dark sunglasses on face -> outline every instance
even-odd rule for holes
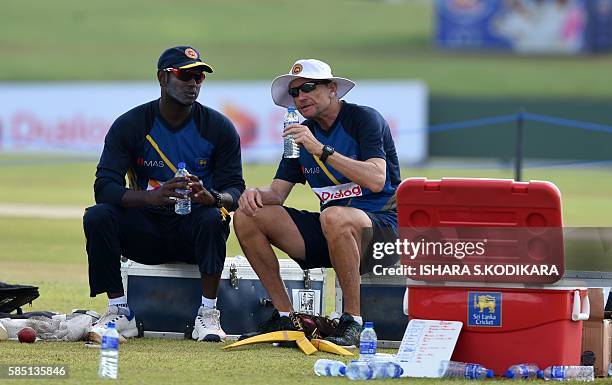
[[[197,84],[201,84],[206,77],[205,72],[196,72],[187,70],[183,70],[174,68],[167,68],[162,71],[171,72],[180,80],[184,82],[192,81],[190,80],[194,79]]]
[[[298,87],[289,88],[288,92],[290,96],[296,98],[299,94],[300,90],[305,93],[309,93],[316,89],[317,85],[322,84],[327,84],[331,82],[330,80],[326,79],[322,80],[315,80],[304,83]]]

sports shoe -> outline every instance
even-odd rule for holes
[[[240,340],[244,339],[258,335],[278,331],[296,331],[298,330],[291,320],[289,316],[280,316],[279,312],[275,308],[270,318],[263,322],[258,325],[257,330],[258,331],[246,333],[240,336],[239,339]]]
[[[344,313],[340,318],[335,332],[330,336],[326,338],[326,340],[343,347],[354,348],[359,345],[360,335],[362,330],[362,326],[354,320],[352,316],[348,313]]]
[[[117,332],[121,335],[126,338],[136,337],[138,335],[138,331],[135,318],[133,311],[126,307],[114,305],[110,305],[107,310],[98,321],[93,324],[91,331],[101,336],[103,335],[107,328],[109,322],[115,322]]]
[[[9,337],[7,329],[3,326],[3,325],[0,321],[0,341],[8,340]]]
[[[192,339],[200,341],[215,342],[220,342],[226,339],[226,334],[222,329],[220,323],[220,311],[216,309],[205,309],[201,306],[198,311],[198,314],[195,319],[194,328],[192,334]]]

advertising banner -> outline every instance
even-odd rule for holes
[[[60,83],[39,85],[10,83],[0,84],[0,150],[14,152],[58,152],[87,154],[96,156],[101,152],[105,136],[111,124],[117,117],[134,107],[159,97],[159,86],[155,83],[123,83]],[[282,153],[282,124],[284,109],[273,104],[270,94],[269,82],[212,82],[202,87],[198,101],[219,111],[232,120],[241,138],[243,160],[247,162],[277,163]],[[343,100],[376,108],[388,121],[394,138],[400,161],[403,165],[423,161],[427,152],[427,89],[423,83],[416,81],[394,81],[384,82],[362,81]]]
[[[438,0],[436,4],[436,44],[444,48],[496,49],[514,51],[520,53],[537,53],[570,54],[608,50],[612,47],[611,30],[612,0]]]

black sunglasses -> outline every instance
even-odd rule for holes
[[[327,79],[323,79],[325,80],[315,80],[304,83],[301,86],[297,87],[289,88],[288,92],[290,96],[296,98],[299,94],[300,90],[305,93],[309,93],[315,90],[316,86],[320,84],[327,84],[331,83],[331,80]]]
[[[174,68],[167,68],[162,71],[168,72],[172,72],[180,80],[184,82],[192,81],[190,80],[195,79],[196,84],[200,84],[207,76],[202,72],[196,72],[187,70],[183,70]]]

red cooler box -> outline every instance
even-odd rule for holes
[[[478,363],[493,370],[497,376],[503,375],[509,366],[519,363],[534,362],[541,368],[553,365],[579,365],[582,334],[582,322],[572,320],[575,299],[581,311],[586,311],[586,291],[565,289],[548,290],[528,289],[410,286],[408,290],[409,318],[461,321],[464,325],[460,334],[452,359],[457,361]]]
[[[421,238],[452,243],[487,239],[484,253],[465,256],[434,254],[416,254],[411,258],[402,257],[405,265],[415,267],[416,274],[408,273],[408,318],[461,321],[464,325],[452,358],[458,361],[479,363],[495,371],[496,375],[503,375],[508,367],[516,363],[533,362],[544,368],[550,365],[579,365],[582,333],[582,321],[588,312],[588,302],[584,288],[567,287],[563,288],[554,285],[563,275],[564,265],[560,192],[554,184],[540,181],[518,182],[510,180],[453,178],[438,180],[412,178],[404,181],[397,190],[399,236],[414,243]],[[545,265],[558,268],[558,275],[529,276],[525,275],[481,276],[477,274],[476,266]],[[418,268],[424,264],[460,267],[462,274],[433,276]],[[465,274],[466,269],[474,274]]]

